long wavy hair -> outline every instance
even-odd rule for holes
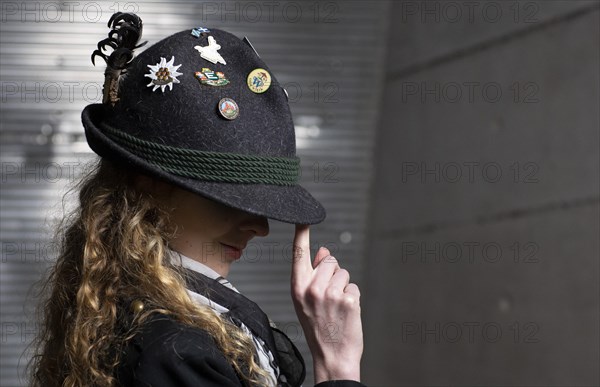
[[[183,275],[168,261],[168,240],[176,233],[176,225],[169,224],[168,212],[152,194],[136,188],[135,173],[101,158],[73,189],[79,193],[79,206],[63,218],[55,238],[59,246],[58,258],[39,288],[39,296],[46,296],[40,304],[40,330],[34,343],[29,375],[33,386],[116,386],[115,370],[119,362],[120,350],[152,313],[161,313],[189,326],[201,328],[211,335],[224,355],[241,377],[250,385],[265,385],[275,383],[266,371],[259,366],[255,357],[252,339],[240,329],[207,307],[194,303],[187,294]],[[126,314],[123,300],[143,299],[145,307],[135,318],[127,329],[123,329],[120,317]]]

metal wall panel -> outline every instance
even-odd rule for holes
[[[328,209],[326,222],[312,228],[312,246],[328,245],[351,274],[353,282],[360,283],[370,178],[372,166],[374,134],[377,119],[387,24],[387,2],[378,1],[212,2],[6,2],[2,4],[0,31],[0,73],[2,92],[0,128],[2,173],[1,198],[1,316],[2,336],[0,382],[2,386],[23,385],[19,375],[29,357],[22,353],[35,334],[35,324],[30,311],[36,300],[26,296],[30,288],[53,259],[49,240],[54,222],[62,212],[61,197],[70,184],[77,180],[86,163],[94,158],[85,141],[79,113],[86,104],[100,102],[104,66],[92,67],[90,56],[98,41],[108,34],[107,21],[114,11],[134,11],[144,20],[144,39],[151,44],[170,33],[200,25],[226,29],[242,37],[246,35],[288,91],[296,125],[298,152],[302,159],[303,183]],[[254,300],[291,336],[303,353],[308,367],[306,386],[312,384],[312,364],[310,355],[294,312],[289,293],[290,258],[284,256],[293,238],[293,226],[271,221],[271,235],[252,245],[231,272],[230,279],[241,291]]]

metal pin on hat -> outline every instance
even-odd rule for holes
[[[195,46],[194,48],[199,51],[202,58],[205,59],[214,64],[219,63],[226,65],[226,63],[222,56],[217,52],[221,47],[212,36],[208,36],[208,46]]]
[[[263,93],[268,90],[271,84],[271,76],[267,70],[261,68],[257,68],[250,72],[247,78],[247,85],[251,91],[258,94]]]
[[[197,27],[192,29],[191,34],[197,38],[198,38],[203,34],[210,32],[211,31],[207,28],[203,27]]]
[[[233,99],[229,98],[222,98],[218,104],[218,108],[221,115],[225,118],[229,120],[233,120],[238,117],[239,113],[239,107]]]

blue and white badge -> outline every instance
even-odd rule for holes
[[[197,38],[198,38],[202,35],[201,34],[210,32],[211,31],[207,28],[203,27],[196,27],[192,29],[191,34]]]

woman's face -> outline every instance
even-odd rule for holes
[[[169,187],[161,187],[162,199],[170,210],[170,221],[177,227],[175,238],[170,241],[171,248],[210,267],[224,277],[228,274],[231,263],[240,258],[243,250],[251,239],[257,236],[266,236],[269,232],[268,218],[247,213],[224,205],[172,185],[166,185]],[[167,183],[157,183],[161,185]]]

